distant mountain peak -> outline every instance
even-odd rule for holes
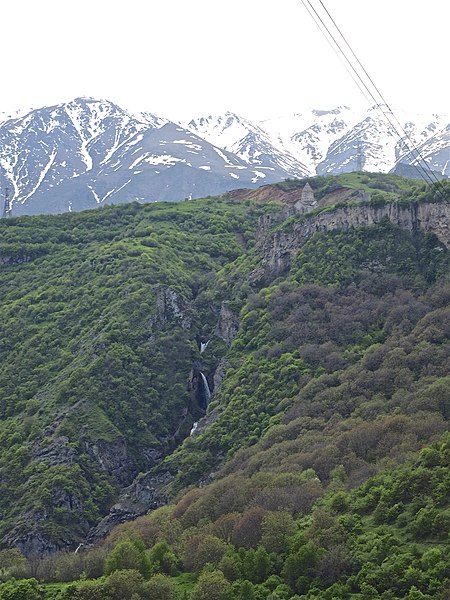
[[[378,105],[363,111],[344,106],[327,109],[313,109],[262,121],[252,121],[231,111],[194,118],[184,123],[174,123],[149,112],[133,113],[110,101],[81,96],[68,102],[16,114],[0,115],[0,189],[8,188],[13,205],[13,214],[82,210],[113,202],[173,200],[217,194],[240,187],[252,187],[293,177],[301,178],[316,174],[335,174],[358,170],[389,172],[400,162],[410,164],[417,159],[410,145],[412,140],[431,169],[445,177],[450,176],[450,119],[443,115],[409,115],[399,110],[397,114],[405,133],[402,140],[393,134]]]
[[[281,180],[290,175],[290,170],[272,162],[268,155],[253,163],[224,148],[212,144],[194,131],[147,112],[135,115],[110,101],[81,97],[68,102],[31,111],[25,116],[4,122],[0,127],[0,189],[10,189],[14,215],[83,210],[107,203],[136,201],[143,202],[173,200],[217,194],[239,187],[249,187]],[[234,122],[236,118],[230,114],[225,118]]]

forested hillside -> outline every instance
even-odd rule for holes
[[[283,227],[288,230],[314,216],[285,214],[271,191],[271,203],[257,191],[252,198],[239,195],[166,205],[108,207],[84,213],[0,221],[1,357],[1,522],[4,547],[12,546],[28,556],[28,562],[15,550],[0,550],[1,598],[116,599],[268,600],[353,598],[414,599],[449,598],[450,495],[448,422],[450,415],[449,343],[450,315],[449,252],[444,242],[445,222],[412,231],[385,218],[369,226],[313,231],[296,250],[287,272],[272,271],[264,253]],[[441,191],[401,183],[401,179],[369,176],[367,195],[338,194],[341,207],[399,203],[403,206],[445,202]],[[310,180],[327,211],[334,211],[330,195],[351,184],[348,177]],[[10,579],[31,576],[56,584]],[[305,183],[288,182],[279,188],[292,189]],[[111,530],[112,524],[143,515]]]
[[[232,204],[210,200],[179,205],[127,206],[58,217],[36,217],[1,221],[1,317],[2,327],[0,376],[2,489],[0,496],[3,536],[26,552],[45,552],[83,541],[88,531],[110,507],[120,489],[129,484],[140,471],[147,471],[188,434],[197,410],[190,405],[189,374],[195,361],[200,358],[198,341],[204,329],[213,329],[220,313],[220,305],[207,295],[218,270],[241,255],[253,236],[260,210],[245,204]],[[225,346],[224,342],[213,350],[220,356]]]

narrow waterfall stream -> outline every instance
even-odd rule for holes
[[[200,342],[200,353],[203,353],[206,349],[208,345],[210,340],[205,341],[207,342]]]
[[[211,396],[211,392],[208,383],[207,379],[203,372],[200,372],[203,384],[203,390],[205,402],[205,408],[207,407],[210,402]]]

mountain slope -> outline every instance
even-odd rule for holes
[[[85,172],[77,178],[64,181],[56,188],[37,194],[26,206],[27,213],[41,213],[43,204],[46,208],[45,212],[61,212],[65,205],[74,210],[93,208],[106,203],[170,201],[215,194],[230,189],[252,185],[260,181],[279,179],[280,173],[271,168],[260,167],[256,170],[232,154],[218,149],[200,138],[172,123],[167,123],[159,129],[145,129],[120,145],[94,169]]]
[[[392,191],[372,202],[348,203],[345,222],[333,219],[345,209],[326,205],[309,214],[292,214],[292,206],[227,197],[177,204],[129,205],[76,214],[5,219],[0,222],[1,316],[3,325],[0,376],[1,505],[4,542],[30,553],[75,547],[113,509],[94,536],[110,529],[110,525],[165,503],[167,495],[187,485],[209,481],[226,456],[231,459],[239,449],[253,448],[258,463],[259,440],[291,408],[304,403],[309,418],[324,413],[314,396],[330,394],[350,427],[359,426],[355,412],[366,411],[377,394],[377,385],[388,385],[388,397],[376,399],[387,415],[399,404],[389,404],[398,384],[408,397],[416,395],[442,372],[444,323],[442,277],[448,272],[448,249],[431,234],[448,235],[448,212],[436,193],[406,182],[399,202],[392,202]],[[392,388],[390,371],[375,374],[372,389],[364,356],[380,342],[388,355],[392,345],[418,348],[429,323],[434,325],[425,339],[427,350],[416,375],[406,372]],[[413,435],[409,418],[403,428],[412,452],[444,428],[445,416],[438,407],[429,407],[431,427]],[[401,218],[390,224],[384,221],[419,202],[423,208],[420,225]],[[290,261],[271,263],[274,246],[290,236]],[[298,225],[306,226],[322,218],[318,235],[297,236]],[[246,453],[223,468],[253,469]],[[353,229],[351,215],[357,215],[356,228],[365,209],[373,228]],[[349,471],[369,468],[363,457],[350,458]],[[345,402],[348,385],[358,389],[356,404]],[[382,202],[385,218],[374,219],[371,211]],[[428,286],[442,286],[435,300],[427,298]],[[330,475],[313,463],[323,482]],[[398,303],[407,307],[409,317],[398,311]],[[402,323],[400,332],[392,325],[398,317]],[[263,267],[266,287],[259,291]],[[313,459],[303,452],[304,467]],[[323,177],[320,190],[331,189]],[[367,393],[357,386],[363,380]],[[298,243],[296,259],[292,243]],[[188,440],[172,454],[186,436]]]
[[[62,216],[7,219],[0,221],[1,323],[0,409],[1,531],[3,542],[21,548],[26,554],[51,552],[58,548],[75,548],[140,471],[147,472],[187,435],[194,421],[205,412],[191,388],[200,379],[200,340],[204,328],[211,330],[220,319],[221,303],[209,297],[207,290],[221,266],[243,254],[245,244],[251,242],[260,209],[244,204],[212,201],[184,202],[177,207],[162,204],[140,207],[136,204]],[[156,480],[151,485],[155,506],[165,500],[157,491]],[[227,346],[218,342],[212,354],[217,362]]]
[[[259,203],[239,195],[173,204],[111,206],[83,213],[2,220],[0,253],[1,317],[6,331],[0,342],[0,444],[2,543],[24,551],[38,579],[75,582],[41,589],[36,581],[0,584],[0,597],[34,590],[47,600],[95,598],[177,598],[234,600],[407,598],[444,598],[449,579],[448,428],[450,405],[448,367],[450,242],[448,185],[428,187],[393,176],[371,175],[366,184],[380,191],[378,197],[327,204],[338,183],[360,185],[360,173],[310,181],[324,204],[307,213],[294,205],[262,200],[261,191],[249,191]],[[1,553],[6,578],[25,570],[23,556]],[[91,543],[122,520],[101,545],[83,552],[78,543]],[[292,180],[270,190],[272,200],[277,189],[296,190]]]
[[[268,119],[255,123],[231,113],[221,115],[196,118],[187,123],[186,127],[220,147],[236,153],[247,161],[254,163],[262,156],[285,168],[293,176],[302,176],[306,173],[322,175],[343,173],[361,170],[372,172],[389,172],[398,162],[411,163],[417,162],[418,154],[412,150],[412,143],[418,148],[422,159],[435,171],[447,176],[449,144],[447,132],[449,118],[444,115],[409,115],[402,111],[395,111],[399,119],[399,125],[384,107],[373,107],[366,111],[355,111],[348,107],[338,107],[331,110],[313,110],[282,117]],[[389,122],[403,129],[402,138],[398,139]]]
[[[403,111],[395,111],[399,125],[384,107],[373,107],[366,111],[354,111],[347,107],[339,107],[332,110],[317,110],[276,119],[269,119],[259,124],[279,146],[286,149],[306,166],[312,174],[334,174],[359,170],[379,172],[387,172],[394,168],[397,162],[411,163],[417,161],[418,154],[411,151],[413,143],[419,150],[421,157],[432,170],[448,175],[448,153],[449,149],[447,127],[450,120],[447,115],[410,115]],[[402,139],[398,139],[383,114],[398,128],[398,124],[403,130]]]
[[[190,120],[185,126],[195,133],[219,147],[234,153],[250,164],[255,165],[264,165],[285,170],[290,176],[301,177],[308,175],[308,168],[296,159],[285,149],[276,147],[268,134],[259,126],[233,113],[228,112],[222,115],[204,117]]]
[[[354,171],[390,171],[397,165],[417,162],[418,157],[411,149],[411,141],[419,148],[422,157],[442,178],[449,175],[450,140],[448,132],[449,119],[442,115],[421,116],[397,113],[405,133],[400,141],[393,134],[378,108],[356,112],[345,106],[330,110],[316,110],[255,123],[233,113],[192,119],[182,127],[148,112],[134,115],[110,102],[80,97],[68,103],[31,111],[24,115],[5,116],[0,119],[0,187],[11,202],[12,214],[56,213],[94,208],[105,204],[131,202],[175,201],[206,196],[312,174],[336,174]]]
[[[131,139],[141,130],[150,127],[139,123],[127,113],[113,104],[89,99],[77,99],[70,103],[29,112],[26,116],[7,121],[0,129],[0,142],[1,152],[0,161],[2,185],[10,188],[14,211],[18,213],[24,212],[27,205],[36,195],[41,196],[68,179],[74,181],[82,174],[96,168],[107,160],[121,144]]]
[[[326,156],[330,146],[348,132],[363,116],[359,113],[355,113],[348,107],[339,107],[332,110],[312,110],[305,113],[299,113],[294,115],[265,120],[260,123],[261,127],[270,133],[271,138],[276,139],[279,145],[286,148],[309,168],[311,174],[315,174],[318,165]]]
[[[215,194],[239,187],[248,187],[263,181],[271,182],[281,180],[290,173],[283,167],[263,157],[256,168],[233,154],[219,149],[185,129],[149,113],[142,113],[138,118],[110,102],[79,98],[70,103],[32,111],[25,116],[9,120],[0,125],[0,184],[2,189],[8,188],[14,214],[56,213],[94,208],[105,203],[144,202],[178,200]]]

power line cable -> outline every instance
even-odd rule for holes
[[[443,200],[447,202],[447,194],[442,182],[437,178],[435,173],[431,170],[429,165],[426,161],[410,136],[406,131],[378,88],[375,84],[350,46],[348,42],[326,8],[322,0],[319,1],[322,7],[349,49],[362,70],[388,111],[387,114],[378,101],[376,103],[378,108],[394,133],[398,136],[399,140],[406,148],[407,152],[413,160],[412,165],[423,179],[433,185]],[[392,122],[391,117],[396,122],[397,126]],[[346,60],[350,61],[346,54]],[[371,95],[374,98],[373,92]]]
[[[429,166],[423,158],[409,135],[402,126],[399,121],[368,73],[358,58],[322,1],[323,0],[319,0],[320,4],[359,66],[365,76],[370,83],[378,98],[374,94],[355,67],[333,34],[320,15],[309,0],[302,0],[303,5],[329,44],[342,62],[342,56],[345,61],[344,65],[359,89],[363,94],[368,102],[368,95],[375,105],[380,111],[391,130],[407,148],[407,152],[413,157],[416,162],[411,165],[418,171],[420,177],[432,184],[437,184],[438,191],[443,192],[443,186]],[[356,81],[354,76],[350,73],[349,68],[355,75],[361,84]],[[412,146],[412,150],[405,141],[406,137]],[[380,100],[387,109],[388,115],[381,105]],[[422,162],[426,167],[419,167],[418,162]],[[393,119],[397,123],[397,127],[392,120]],[[336,48],[338,49],[340,54],[337,54]],[[334,47],[330,40],[330,39],[334,42]]]
[[[370,100],[364,89],[355,77],[353,73],[349,68],[347,63],[342,57],[343,52],[339,53],[337,49],[337,44],[334,46],[325,32],[325,28],[323,28],[323,24],[321,25],[319,21],[314,14],[313,10],[311,10],[305,0],[301,0],[304,7],[311,17],[334,53],[346,70],[349,75],[352,79],[360,91],[364,96],[367,102],[370,104]]]
[[[356,69],[339,43],[322,18],[309,0],[302,0],[303,5],[311,16],[316,15],[313,19],[321,32],[325,37],[328,42],[331,46],[330,37],[349,67],[360,81],[361,85],[355,81],[353,75],[352,78],[357,84],[358,88],[362,91],[361,84],[371,98],[371,102],[364,91],[363,94],[369,104],[373,102],[375,106],[379,109],[390,128],[398,138],[402,138],[401,137],[394,124],[389,117],[383,110],[380,103],[380,99],[375,97],[374,93],[363,79],[361,75]],[[428,179],[428,183],[434,183],[430,176],[425,171],[425,174],[418,169],[415,164],[414,166],[421,177]],[[407,151],[411,153],[410,147]],[[308,10],[308,4],[311,10]],[[320,22],[322,27],[318,26]]]
[[[351,69],[359,80],[364,88],[367,92],[375,105],[378,108],[391,129],[400,140],[401,136],[395,125],[390,118],[381,107],[380,100],[381,99],[383,103],[383,98],[376,98],[373,92],[358,72],[337,40],[325,23],[324,21],[312,4],[310,0],[306,0],[309,6],[316,16],[322,25],[323,29],[320,30],[326,38],[324,31],[326,31]],[[417,165],[412,164],[421,177],[427,179],[429,183],[435,183],[426,170],[424,173],[418,169]],[[330,16],[330,18],[341,36],[349,47],[349,46],[339,29]],[[376,92],[376,86],[372,83],[372,84]],[[407,148],[409,152],[412,153],[411,149]],[[353,51],[352,50],[352,55],[356,56]],[[302,1],[305,7],[305,0]],[[367,75],[367,76],[371,82],[371,78]],[[365,69],[361,66],[365,73]],[[321,5],[325,8],[322,2]],[[325,12],[329,15],[328,11]],[[381,96],[378,92],[379,97]],[[314,19],[316,23],[318,22]],[[359,85],[357,86],[361,89]]]
[[[326,14],[332,23],[364,74],[381,100],[396,123],[404,137],[408,139],[412,147],[412,149],[406,144],[408,153],[413,156],[414,160],[422,162],[425,166],[425,170],[428,171],[435,184],[436,183],[442,187],[442,185],[421,154],[411,137],[402,125],[392,109],[375,83],[353,50],[346,38],[326,7],[323,1],[319,0],[319,2]],[[400,141],[403,141],[400,136],[399,135]]]

